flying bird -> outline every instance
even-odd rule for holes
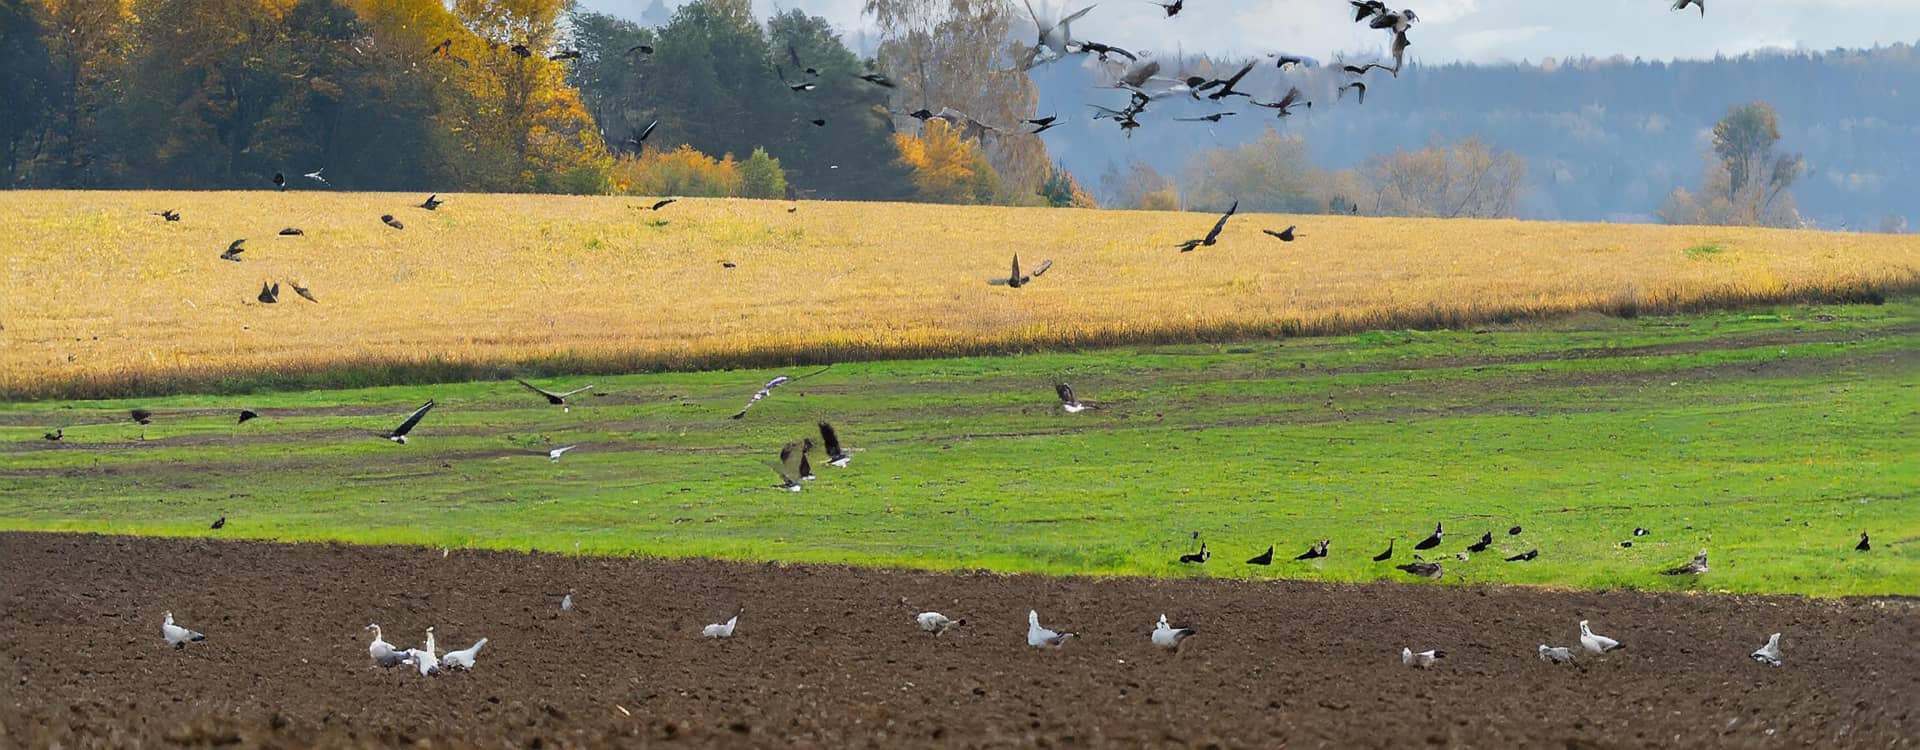
[[[628,57],[637,54],[652,55],[655,51],[653,46],[645,44],[641,44],[630,47],[625,53]]]
[[[582,58],[582,54],[579,50],[571,49],[562,49],[549,56],[548,60],[557,62],[560,61],[577,60]]]
[[[1057,648],[1062,646],[1076,635],[1072,633],[1060,633],[1041,626],[1036,610],[1029,610],[1029,627],[1027,639],[1030,647],[1037,648]]]
[[[1345,93],[1349,90],[1354,90],[1358,92],[1358,103],[1364,105],[1367,89],[1367,85],[1363,82],[1356,81],[1339,87],[1338,92],[1337,100],[1343,100]]]
[[[473,667],[477,656],[480,651],[488,642],[488,638],[481,638],[467,649],[449,652],[442,658],[441,662],[445,667],[470,671]]]
[[[895,88],[896,84],[885,76],[878,73],[870,72],[857,76],[859,79],[885,88]]]
[[[1350,5],[1354,7],[1355,15],[1354,19],[1356,23],[1364,21],[1371,16],[1378,14],[1384,14],[1388,12],[1388,8],[1383,0],[1349,0]]]
[[[1709,571],[1707,550],[1701,550],[1691,561],[1683,565],[1663,571],[1663,575],[1675,576],[1682,575],[1702,575]]]
[[[824,119],[812,119],[807,122],[817,127],[824,127],[827,125],[827,121]]]
[[[578,447],[577,445],[570,445],[548,450],[547,455],[551,463],[557,463],[564,454]]]
[[[1859,552],[1871,551],[1871,546],[1867,532],[1862,532],[1858,543],[1854,549]]]
[[[533,51],[527,45],[515,43],[508,48],[510,52],[521,58],[526,59],[532,57]]]
[[[1271,544],[1268,549],[1263,553],[1252,558],[1247,561],[1248,565],[1268,566],[1273,562],[1275,548]]]
[[[400,425],[388,433],[382,434],[380,436],[397,444],[405,445],[408,441],[408,435],[435,405],[435,401],[430,400],[410,414]]]
[[[222,515],[208,527],[213,530],[218,530],[223,529],[226,524],[226,519],[224,515]]]
[[[1317,65],[1317,61],[1310,57],[1298,55],[1280,54],[1276,56],[1276,69],[1285,71],[1292,67],[1313,67]]]
[[[1583,620],[1579,622],[1580,635],[1580,643],[1583,649],[1594,654],[1602,654],[1624,648],[1623,644],[1613,639],[1593,633],[1589,626],[1589,621]]]
[[[406,660],[406,653],[396,649],[389,643],[384,640],[381,627],[377,624],[370,624],[364,629],[373,632],[373,639],[370,644],[368,650],[369,655],[374,664],[383,668],[389,668],[400,665]]]
[[[678,198],[667,198],[658,201],[651,205],[649,210],[658,212],[665,207],[678,201]]]
[[[325,169],[324,167],[312,172],[304,174],[303,176],[309,179],[325,184],[330,184],[323,176]]]
[[[1056,384],[1056,393],[1062,404],[1063,410],[1069,413],[1078,413],[1090,409],[1098,408],[1095,404],[1078,400],[1072,387],[1065,382]]]
[[[731,419],[742,419],[750,408],[768,396],[777,388],[791,382],[791,378],[782,374],[770,380],[751,396],[749,401],[740,411],[732,415]]]
[[[809,455],[814,445],[810,437],[799,441],[792,441],[783,446],[780,456],[782,466],[790,470],[793,476],[801,481],[811,481],[817,478],[812,472]]]
[[[1203,122],[1217,123],[1221,122],[1224,117],[1233,116],[1237,114],[1236,112],[1217,112],[1211,114],[1195,117],[1177,117],[1172,119],[1177,121],[1190,122]]]
[[[1383,562],[1391,559],[1394,551],[1394,540],[1390,538],[1388,548],[1384,551],[1373,557],[1372,560],[1376,562]]]
[[[1323,539],[1313,545],[1305,552],[1295,558],[1296,561],[1324,558],[1328,553],[1327,551],[1330,540]]]
[[[1416,545],[1415,550],[1428,550],[1439,546],[1443,540],[1444,534],[1443,523],[1437,523],[1434,532],[1428,537]]]
[[[284,191],[287,185],[287,181],[285,176],[282,172],[277,172],[273,175],[272,182],[279,190]]]
[[[516,379],[516,382],[525,388],[542,396],[549,404],[562,406],[564,412],[570,412],[570,407],[567,402],[570,397],[592,389],[594,385],[590,384],[579,388],[559,393],[548,391],[523,380]]]
[[[249,421],[261,417],[258,413],[252,410],[243,409],[239,414],[237,424],[243,424]]]
[[[813,91],[818,88],[817,82],[811,81],[803,81],[795,82],[788,79],[784,74],[784,70],[776,65],[776,72],[784,85],[788,87],[790,91],[797,93]]]
[[[1672,7],[1672,11],[1683,11],[1690,5],[1697,7],[1702,18],[1706,11],[1706,0],[1674,0]]]
[[[1116,55],[1127,58],[1130,62],[1138,59],[1137,55],[1124,49],[1093,41],[1083,41],[1078,43],[1077,52],[1094,54],[1103,62],[1109,61],[1109,55]]]
[[[403,223],[397,220],[393,215],[389,214],[381,216],[381,221],[388,226],[397,230],[402,230],[405,228]]]
[[[1366,63],[1368,64],[1358,66],[1349,64],[1342,66],[1341,71],[1349,75],[1356,76],[1363,76],[1369,72],[1376,69],[1392,72],[1393,68],[1380,63]],[[1363,83],[1360,87],[1363,94],[1365,90]],[[1361,82],[1353,82],[1357,84]]]
[[[1538,657],[1541,661],[1556,665],[1571,664],[1574,660],[1574,653],[1567,647],[1550,647],[1541,643],[1538,647]]]
[[[1148,0],[1149,4],[1155,5],[1162,8],[1165,13],[1166,17],[1173,17],[1182,11],[1184,7],[1184,0],[1173,0],[1167,3],[1155,2]]]
[[[1021,70],[1028,70],[1043,62],[1051,62],[1062,58],[1074,48],[1070,25],[1084,16],[1093,9],[1092,4],[1055,21],[1042,19],[1033,9],[1031,0],[1023,0],[1036,27],[1037,43],[1025,53],[1021,66]]]
[[[1779,644],[1781,634],[1776,632],[1771,634],[1766,644],[1751,654],[1751,658],[1757,662],[1774,667],[1782,666],[1783,659]]]
[[[1177,651],[1186,639],[1194,635],[1197,631],[1192,627],[1178,628],[1171,627],[1163,613],[1151,634],[1151,641],[1153,645],[1159,648],[1173,651]]]
[[[929,611],[920,613],[915,616],[915,621],[921,630],[937,635],[941,635],[952,628],[964,626],[966,622],[964,618],[957,620],[951,619],[941,613]]]
[[[1031,274],[1022,274],[1017,254],[1013,256],[1010,276],[1003,283],[1010,288],[1020,288],[1030,283],[1045,273],[1051,267],[1052,263],[1051,259],[1043,261]]]
[[[1276,238],[1286,243],[1290,243],[1296,240],[1300,236],[1295,233],[1297,226],[1289,226],[1284,231],[1262,230],[1264,233]]]
[[[1207,95],[1207,99],[1214,101],[1219,101],[1232,96],[1238,96],[1249,97],[1247,93],[1233,89],[1255,66],[1257,62],[1247,62],[1243,68],[1227,79],[1218,79],[1202,84],[1201,89],[1218,88]]]
[[[822,438],[822,444],[829,458],[829,465],[838,468],[846,468],[850,463],[852,456],[841,444],[836,431],[829,422],[821,421],[817,425]]]
[[[264,282],[262,289],[257,297],[258,301],[264,304],[273,304],[277,303],[279,294],[279,284],[276,282],[270,285]]]
[[[289,281],[288,284],[297,295],[309,301],[317,304],[318,300],[311,292],[310,288],[302,286],[297,282]]]
[[[1210,560],[1211,555],[1207,545],[1203,542],[1200,548],[1197,552],[1180,555],[1178,562],[1185,564],[1204,564]]]
[[[438,198],[437,194],[433,194],[420,204],[419,207],[430,211],[436,210],[446,202]]]
[[[1531,561],[1537,558],[1539,554],[1539,549],[1533,549],[1523,553],[1505,558],[1505,562],[1522,562]]]
[[[1429,669],[1439,660],[1445,658],[1446,654],[1444,650],[1432,650],[1416,653],[1409,648],[1403,647],[1401,659],[1403,665],[1419,669]]]
[[[284,228],[278,232],[278,236],[289,237],[304,236],[304,232],[302,229],[295,227],[287,227],[289,228]]]
[[[788,449],[793,445],[789,443],[781,452],[782,461],[778,463],[766,463],[781,478],[781,483],[775,487],[791,492],[800,492],[804,489],[796,462],[788,462],[793,456],[794,452]]]
[[[246,252],[243,246],[246,241],[245,239],[237,239],[230,243],[229,247],[220,255],[220,259],[236,262],[240,261],[240,254]]]
[[[188,642],[198,642],[203,641],[207,638],[201,633],[176,625],[172,613],[169,611],[164,613],[162,629],[163,637],[168,644],[176,649],[183,649]]]
[[[169,209],[161,212],[157,212],[153,214],[162,218],[167,222],[178,222],[181,218],[181,214],[176,210]]]
[[[1190,252],[1198,247],[1205,246],[1210,247],[1215,245],[1219,236],[1230,218],[1237,212],[1238,201],[1236,200],[1230,207],[1228,211],[1219,218],[1204,238],[1187,241],[1178,246],[1182,252]]]
[[[723,639],[733,637],[739,619],[744,610],[742,609],[725,622],[707,625],[702,632],[703,637],[714,639]]]
[[[1471,545],[1466,548],[1467,551],[1473,553],[1480,553],[1485,551],[1491,544],[1493,540],[1492,534],[1488,530],[1480,540]]]

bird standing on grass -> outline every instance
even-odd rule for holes
[[[419,205],[420,208],[431,211],[437,210],[442,205],[446,202],[438,198],[437,194],[429,196],[424,202]]]
[[[1440,579],[1444,573],[1444,569],[1441,563],[1419,560],[1416,555],[1416,562],[1396,566],[1397,569],[1409,574],[1434,580]]]
[[[1323,539],[1313,545],[1305,552],[1295,558],[1296,561],[1305,560],[1317,559],[1326,557],[1328,553],[1328,546],[1331,540]]]
[[[1482,538],[1478,541],[1466,548],[1466,551],[1477,554],[1486,551],[1491,545],[1493,539],[1491,531],[1484,533]]]
[[[202,642],[207,638],[201,633],[176,625],[172,613],[169,611],[164,613],[162,629],[163,637],[168,644],[176,649],[183,649],[188,642]]]
[[[1371,559],[1376,562],[1383,562],[1391,559],[1394,552],[1394,539],[1390,539],[1388,548]]]
[[[1537,558],[1539,553],[1539,549],[1533,549],[1523,553],[1505,558],[1505,562],[1524,562],[1531,561]]]
[[[1057,383],[1056,388],[1056,393],[1062,404],[1062,409],[1068,413],[1077,413],[1098,407],[1094,404],[1078,400],[1072,387],[1065,383]]]
[[[1041,626],[1036,610],[1029,610],[1029,627],[1027,639],[1029,646],[1035,648],[1058,648],[1062,646],[1076,635],[1072,633],[1060,633]]]
[[[1252,558],[1247,561],[1247,565],[1270,566],[1274,557],[1274,546],[1270,545],[1268,549],[1263,553]]]
[[[1211,555],[1206,543],[1203,542],[1199,550],[1193,553],[1184,554],[1177,559],[1181,564],[1204,564],[1210,560]]]
[[[1050,269],[1052,263],[1051,259],[1043,261],[1029,276],[1022,274],[1017,254],[1013,256],[1011,273],[1004,283],[1008,287],[1017,289],[1027,285]]]
[[[829,465],[838,468],[846,468],[850,463],[852,456],[842,445],[834,428],[827,422],[822,421],[817,424],[822,438],[822,443],[829,459]]]
[[[1663,571],[1663,575],[1675,576],[1684,575],[1702,575],[1709,571],[1707,550],[1701,550],[1691,561],[1683,565]]]
[[[1624,648],[1623,644],[1613,639],[1593,633],[1589,626],[1589,621],[1583,620],[1579,622],[1580,638],[1580,643],[1583,649],[1594,654],[1603,654]]]
[[[50,442],[56,442],[62,440],[64,436],[64,428],[56,428],[56,430],[49,432],[43,434],[43,439]]]
[[[226,524],[227,519],[223,514],[210,525],[210,529],[215,530],[223,529]]]
[[[169,209],[152,214],[162,218],[167,222],[178,222],[181,218],[181,214],[176,210]]]
[[[405,445],[408,441],[408,435],[435,405],[435,401],[430,399],[427,403],[415,410],[397,427],[389,433],[381,434],[382,437],[397,444]]]
[[[1854,549],[1859,552],[1871,551],[1871,546],[1867,532],[1862,532],[1858,543]],[[52,439],[58,439],[57,437]]]
[[[1443,542],[1444,533],[1443,522],[1437,523],[1434,532],[1428,537],[1416,545],[1415,549],[1423,551],[1432,549],[1439,546]]]
[[[595,386],[591,384],[578,388],[560,393],[548,391],[523,380],[516,379],[517,383],[545,398],[549,404],[562,406],[564,412],[570,412],[570,407],[567,402],[568,398],[591,389]]]

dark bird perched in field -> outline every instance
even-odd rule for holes
[[[210,528],[214,530],[222,529],[226,523],[226,519],[223,514],[216,521],[211,524]]]
[[[236,262],[240,261],[239,255],[245,251],[244,245],[246,241],[245,239],[239,239],[233,241],[225,251],[220,255],[220,259]]]
[[[1397,566],[1395,568],[1408,574],[1436,580],[1443,576],[1443,566],[1438,562],[1431,562],[1421,561],[1416,558],[1415,562]]]
[[[64,432],[63,428],[56,428],[56,430],[49,432],[43,434],[43,439],[50,442],[56,442],[62,440],[64,436]]]
[[[270,284],[263,282],[263,286],[257,298],[260,303],[267,304],[277,304],[279,293],[279,285],[277,282]]]
[[[1443,523],[1437,523],[1434,532],[1428,537],[1416,545],[1415,550],[1427,550],[1432,549],[1440,545],[1443,539],[1444,534]]]
[[[822,444],[829,459],[829,465],[838,468],[844,468],[849,465],[852,457],[850,453],[843,448],[835,430],[830,423],[822,421],[817,424],[822,440]]]
[[[812,471],[809,455],[815,444],[810,437],[799,441],[790,442],[784,446],[780,454],[783,465],[793,466],[795,470],[795,476],[801,481],[811,481],[817,478]]]
[[[1237,212],[1238,201],[1236,199],[1230,207],[1228,211],[1219,218],[1205,237],[1187,241],[1178,246],[1182,252],[1190,252],[1198,247],[1215,245],[1228,220]]]
[[[677,202],[678,198],[666,198],[656,202],[649,207],[649,210],[657,212],[667,206]]]
[[[405,228],[403,223],[398,220],[391,214],[381,216],[381,221],[388,226],[397,230],[402,230]]]
[[[1206,543],[1203,542],[1198,552],[1181,555],[1178,559],[1179,562],[1185,564],[1204,564],[1210,560],[1211,555]]]
[[[384,434],[376,433],[385,439],[401,445],[407,444],[409,434],[435,405],[435,401],[430,400],[410,414],[401,424],[390,432]]]
[[[1224,117],[1237,115],[1233,112],[1218,112],[1198,117],[1180,117],[1172,118],[1177,121],[1192,122],[1203,122],[1217,123],[1221,122]]]
[[[1640,527],[1636,527],[1631,534],[1635,537],[1643,537],[1650,534],[1650,530]]]
[[[276,172],[273,176],[272,181],[275,186],[280,190],[284,191],[287,185],[287,181],[284,174],[280,172]]]
[[[1201,89],[1216,89],[1207,95],[1208,100],[1219,101],[1232,96],[1248,97],[1248,93],[1235,90],[1234,88],[1255,66],[1257,62],[1247,62],[1243,68],[1227,79],[1218,79],[1202,84]]]
[[[551,61],[565,61],[581,59],[582,55],[580,51],[573,49],[563,49],[556,52],[547,58]]]
[[[1489,548],[1493,540],[1492,533],[1489,531],[1484,533],[1482,538],[1478,541],[1466,548],[1467,551],[1473,553],[1480,553]]]
[[[1618,545],[1623,548],[1632,548],[1635,544],[1630,540],[1623,541]]]
[[[438,198],[436,194],[430,196],[417,207],[431,211],[436,210],[446,202]]]
[[[570,412],[570,407],[567,403],[567,399],[577,394],[590,390],[595,386],[591,384],[568,391],[559,393],[548,391],[523,380],[516,379],[517,383],[545,398],[549,404],[562,406],[564,412]]]
[[[318,303],[317,298],[311,293],[310,288],[301,285],[299,282],[289,281],[289,285],[296,294],[310,302]]]
[[[630,47],[626,50],[625,55],[630,56],[637,54],[652,55],[655,51],[653,46],[645,44],[641,44]]]
[[[1062,404],[1063,410],[1069,413],[1078,413],[1086,410],[1098,408],[1095,404],[1078,400],[1072,387],[1065,382],[1056,384],[1056,393]]]
[[[1162,8],[1165,13],[1166,17],[1173,17],[1182,11],[1184,7],[1184,0],[1173,0],[1167,3],[1155,2],[1149,0],[1149,4],[1155,5]]]
[[[156,212],[153,215],[163,218],[166,222],[178,222],[181,218],[181,214],[176,210],[169,209],[161,212]]]
[[[1862,532],[1858,543],[1854,549],[1860,552],[1871,551],[1871,546],[1867,532]],[[57,440],[57,436],[50,438]]]
[[[1295,233],[1297,226],[1290,226],[1283,231],[1263,230],[1263,232],[1284,242],[1289,243],[1294,241],[1299,237]]]
[[[1343,100],[1345,93],[1349,90],[1356,90],[1358,93],[1358,103],[1364,105],[1367,89],[1367,85],[1363,82],[1355,81],[1339,87],[1338,92],[1337,101]]]
[[[1672,11],[1683,11],[1690,5],[1696,6],[1699,10],[1701,17],[1704,17],[1706,0],[1674,0],[1672,7]]]
[[[1707,550],[1701,550],[1691,561],[1683,565],[1663,571],[1664,575],[1676,576],[1681,575],[1699,575],[1707,573],[1709,569]]]
[[[258,413],[252,410],[243,409],[239,414],[236,424],[243,424],[247,422],[260,417]]]
[[[1331,540],[1323,539],[1313,545],[1305,552],[1295,558],[1296,561],[1324,558],[1328,553],[1328,546]]]
[[[1376,562],[1383,562],[1391,559],[1394,552],[1394,540],[1390,538],[1388,548],[1371,559]]]
[[[1516,536],[1522,533],[1523,530],[1521,526],[1515,525],[1510,528],[1507,533],[1511,536]]]
[[[1303,106],[1309,109],[1313,106],[1311,102],[1302,100],[1303,95],[1297,87],[1289,88],[1288,93],[1277,102],[1268,103],[1250,99],[1250,103],[1261,107],[1278,110],[1278,117],[1282,118],[1290,116],[1293,108]]]
[[[140,408],[136,408],[129,411],[130,418],[136,423],[142,426],[150,425],[153,415],[150,411]]]
[[[1268,549],[1263,553],[1252,558],[1247,561],[1247,565],[1269,566],[1273,561],[1275,548],[1271,544]]]
[[[1051,267],[1052,263],[1050,259],[1042,262],[1029,276],[1022,273],[1017,254],[1013,258],[1010,276],[1001,283],[1015,289],[1025,286],[1045,273]]]
[[[533,53],[530,47],[523,44],[516,43],[508,48],[510,52],[521,58],[526,59],[531,57]]]
[[[1531,561],[1537,558],[1539,553],[1538,549],[1534,549],[1527,552],[1505,558],[1505,562],[1522,562]]]
[[[279,236],[287,237],[302,236],[304,235],[304,230],[294,227],[287,227],[289,228],[284,228],[278,232]]]
[[[878,73],[870,72],[857,76],[859,79],[885,88],[895,88],[896,84],[885,76]]]

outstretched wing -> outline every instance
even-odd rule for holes
[[[1063,404],[1071,404],[1076,402],[1075,394],[1071,386],[1065,383],[1060,383],[1056,385],[1056,391]]]
[[[1021,276],[1020,267],[1017,254],[1014,254],[1012,261],[1011,274],[1010,279],[1017,283]]]
[[[559,398],[563,396],[545,390],[523,380],[516,379],[516,382],[524,387],[549,399]]]
[[[822,421],[818,425],[825,449],[829,456],[837,456],[842,455],[843,451],[836,432],[830,423]]]
[[[1033,272],[1032,275],[1033,278],[1037,278],[1044,274],[1052,265],[1051,259],[1043,261]]]
[[[1212,244],[1222,232],[1227,222],[1237,211],[1237,199],[1231,206],[1229,210],[1218,220],[1206,237],[1204,244]]]
[[[589,385],[559,394],[561,398],[567,398],[589,390],[593,389],[594,385],[590,384]]]
[[[391,434],[396,437],[407,435],[424,417],[435,405],[435,401],[429,400],[428,402],[416,410],[402,423]]]

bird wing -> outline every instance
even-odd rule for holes
[[[835,456],[842,455],[842,448],[834,428],[828,422],[818,422],[818,427],[822,438],[823,444],[829,456]]]
[[[1056,392],[1063,403],[1068,404],[1076,403],[1074,391],[1070,385],[1065,383],[1060,383],[1056,385]]]
[[[1096,7],[1096,4],[1091,4],[1086,7],[1078,11],[1063,18],[1056,26],[1063,29],[1069,28],[1071,23],[1081,18]]]
[[[590,390],[595,387],[591,384],[565,392],[559,394],[560,397],[565,398]]]
[[[516,382],[528,389],[548,398],[559,398],[563,396],[550,392],[531,384],[523,380],[516,379]]]
[[[1255,62],[1249,62],[1239,71],[1224,82],[1227,89],[1231,89],[1255,67]]]
[[[430,400],[415,411],[393,431],[392,435],[397,437],[406,435],[414,428],[435,405],[435,401]]]
[[[1019,263],[1017,254],[1015,254],[1012,259],[1011,274],[1010,279],[1017,283],[1021,276]]]
[[[296,284],[292,287],[296,294],[312,302],[318,303],[318,300],[310,292],[308,288],[300,286]]]
[[[638,140],[643,141],[652,133],[659,123],[658,119],[652,121],[642,130],[638,136]]]
[[[1037,278],[1044,274],[1052,265],[1051,259],[1043,261],[1033,272],[1032,275],[1033,278]]]
[[[1236,200],[1231,206],[1229,210],[1218,220],[1206,237],[1202,244],[1210,244],[1214,242],[1223,230],[1227,222],[1237,211],[1238,200]]]

